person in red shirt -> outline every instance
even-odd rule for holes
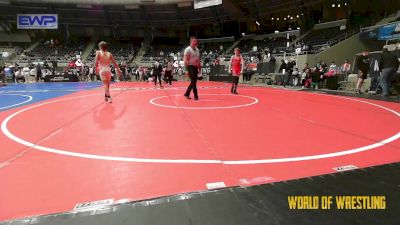
[[[240,54],[240,50],[239,48],[235,48],[234,52],[236,53],[231,57],[229,66],[229,70],[232,74],[233,78],[233,85],[232,83],[231,93],[235,94],[239,94],[237,92],[237,88],[240,75],[244,72],[243,71],[245,65],[243,57]]]
[[[75,61],[73,60],[71,60],[68,65],[69,68],[75,68],[76,64],[75,66]]]

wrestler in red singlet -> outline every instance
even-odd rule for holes
[[[237,90],[238,83],[240,75],[244,72],[243,71],[245,65],[243,57],[240,55],[240,51],[239,48],[235,48],[235,55],[234,55],[231,57],[229,66],[229,70],[232,74],[233,78],[233,82],[231,90],[231,93],[236,94],[238,94],[236,90]]]

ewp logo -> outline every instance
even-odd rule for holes
[[[203,75],[207,75],[211,73],[211,68],[209,67],[203,67],[202,69],[202,73]]]
[[[58,15],[56,14],[19,14],[18,17],[18,29],[58,29]]]

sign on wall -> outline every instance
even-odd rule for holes
[[[194,9],[198,9],[208,7],[217,5],[221,5],[222,4],[222,0],[194,0]]]
[[[56,14],[18,14],[17,17],[17,28],[20,29],[58,29],[58,15]]]
[[[387,40],[400,39],[400,22],[392,24],[382,26],[379,28],[378,39],[379,40]]]

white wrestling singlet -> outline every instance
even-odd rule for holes
[[[101,78],[101,80],[106,81],[110,81],[112,76],[111,71],[110,65],[111,61],[111,53],[110,53],[107,51],[97,51],[96,53],[98,58],[98,62],[99,74]]]

